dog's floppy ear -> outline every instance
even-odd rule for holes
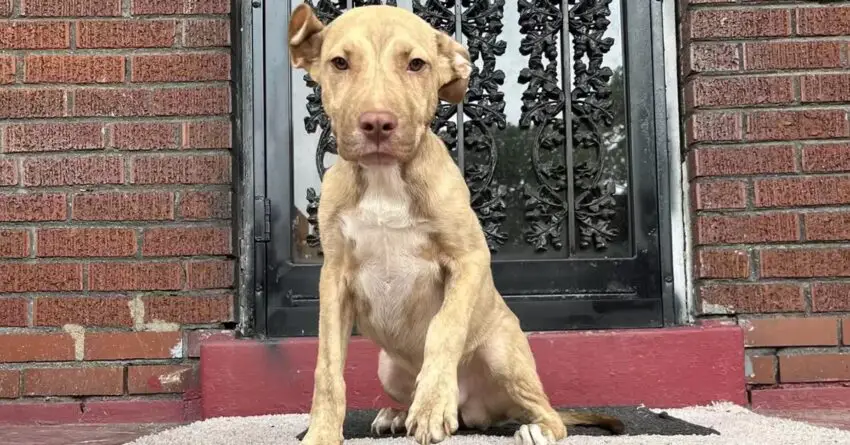
[[[320,55],[323,37],[322,33],[324,26],[314,13],[312,7],[305,3],[297,5],[291,16],[288,29],[288,41],[290,52],[290,59],[293,66],[297,68],[303,68],[309,72],[312,65]]]
[[[454,104],[462,103],[469,84],[469,80],[472,69],[468,50],[453,38],[447,34],[441,31],[437,31],[437,43],[440,56],[444,59],[441,65],[449,67],[450,71],[448,75],[442,78],[444,79],[438,93],[439,98]]]

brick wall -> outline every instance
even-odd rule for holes
[[[220,333],[233,319],[234,264],[231,225],[231,106],[230,0],[0,0],[0,247],[0,399],[39,398],[44,396],[79,397],[109,398],[180,392],[191,385],[200,340]]]
[[[804,384],[850,381],[850,206],[850,123],[850,84],[848,42],[850,35],[850,6],[800,1],[680,0],[685,137],[692,196],[695,275],[699,309],[705,317],[736,319],[744,328],[752,370],[748,377],[751,385]]]

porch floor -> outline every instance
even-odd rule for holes
[[[143,436],[154,434],[178,425],[172,424],[137,424],[103,425],[79,424],[75,425],[29,425],[23,426],[7,425],[0,429],[0,443],[12,443],[20,445],[58,445],[79,444],[108,445],[121,445]],[[806,422],[818,426],[833,427],[850,431],[850,409],[836,409],[834,410],[754,410],[758,413],[771,416]]]
[[[107,445],[121,445],[143,436],[153,434],[177,426],[173,424],[136,424],[102,425],[79,424],[75,425],[7,425],[0,429],[0,443],[12,443],[20,445],[59,445],[78,444]],[[771,416],[801,421],[819,426],[832,427],[850,431],[850,408],[846,409],[820,410],[753,410],[758,413]]]

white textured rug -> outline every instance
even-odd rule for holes
[[[700,436],[572,436],[561,442],[570,445],[772,445],[805,445],[850,444],[850,432],[836,429],[819,427],[800,422],[759,415],[739,406],[724,403],[711,406],[664,410],[674,417],[719,431],[720,435]],[[194,423],[130,442],[133,445],[299,445],[295,437],[306,428],[308,421],[306,414],[248,417],[217,418]],[[457,436],[442,443],[448,445],[512,445],[514,440],[507,438],[479,436]],[[347,440],[346,444],[414,445],[410,438],[380,439],[367,439]]]

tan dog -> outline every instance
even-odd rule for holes
[[[441,442],[458,429],[458,414],[467,426],[482,428],[512,419],[522,424],[515,437],[518,445],[550,444],[567,436],[565,424],[595,424],[622,431],[622,423],[611,417],[557,412],[551,407],[538,376],[531,350],[519,323],[494,286],[490,266],[490,255],[480,223],[471,207],[469,189],[443,142],[429,129],[440,98],[456,104],[464,99],[471,70],[467,49],[411,12],[388,6],[368,6],[348,10],[325,28],[305,3],[293,11],[288,31],[292,65],[306,70],[322,87],[322,100],[338,143],[339,161],[325,173],[318,216],[324,255],[320,281],[319,349],[309,430],[302,443],[308,445],[340,445],[346,406],[343,373],[348,340],[355,320],[360,331],[380,346],[379,378],[387,394],[408,410],[382,409],[371,426],[376,433],[404,428],[421,444]]]

